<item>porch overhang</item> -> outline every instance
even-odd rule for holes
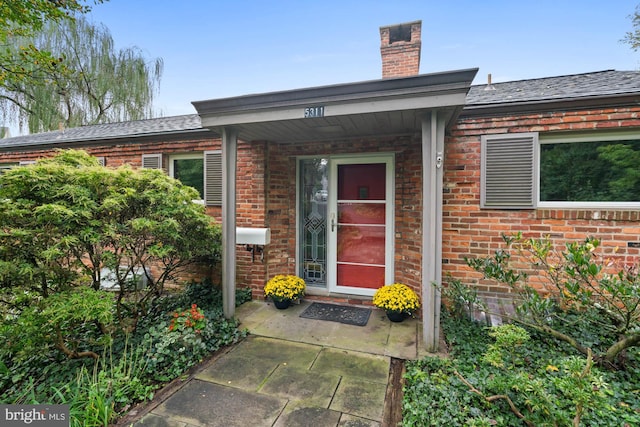
[[[463,70],[406,77],[318,87],[192,102],[201,118],[202,126],[219,132],[229,125],[238,131],[238,138],[243,141],[264,140],[284,142],[318,141],[340,138],[405,134],[420,132],[422,115],[434,109],[447,112],[450,119],[448,125],[452,124],[464,106],[466,96],[477,69]],[[308,114],[310,108],[321,108],[321,114]]]

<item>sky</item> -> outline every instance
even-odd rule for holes
[[[620,41],[632,27],[630,17],[640,0],[438,0],[182,0],[111,0],[94,6],[88,18],[107,27],[113,36],[116,48],[137,46],[147,58],[163,58],[164,72],[154,106],[158,115],[166,116],[196,113],[191,101],[229,97],[249,94],[379,79],[381,72],[379,27],[422,20],[422,52],[420,74],[479,67],[475,84],[485,83],[490,72],[495,82],[564,75],[612,69],[623,70],[640,70],[640,54]]]

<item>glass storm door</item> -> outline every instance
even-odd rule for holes
[[[373,156],[365,157],[332,158],[330,162],[328,205],[328,256],[328,280],[329,290],[333,292],[367,295],[371,295],[380,287],[393,282],[393,155]]]

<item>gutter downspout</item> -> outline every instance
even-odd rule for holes
[[[225,126],[222,130],[222,277],[223,311],[225,318],[230,319],[234,317],[235,313],[236,267],[236,183],[237,149],[237,130]]]

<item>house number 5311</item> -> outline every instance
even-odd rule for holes
[[[304,110],[304,117],[307,118],[323,117],[324,115],[324,106],[320,106],[316,107],[306,107]]]

